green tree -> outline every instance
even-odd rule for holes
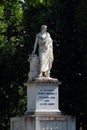
[[[0,108],[0,127],[2,130],[9,129],[9,122],[10,117],[14,116],[21,113],[21,115],[24,111],[26,107],[22,107],[22,106],[26,106],[25,103],[25,94],[23,91],[23,83],[25,79],[27,76],[26,72],[28,71],[27,68],[28,70],[27,64],[25,64],[27,56],[25,53],[26,50],[25,49],[23,39],[24,32],[22,22],[22,15],[23,13],[22,8],[22,4],[21,2],[17,0],[18,1],[5,1],[5,3],[1,5],[0,6],[0,46],[0,86]],[[22,108],[24,109],[21,109]]]
[[[27,60],[28,54],[32,52],[36,33],[40,31],[41,24],[46,24],[51,35],[53,40],[54,54],[54,58],[55,58],[52,70],[52,76],[59,79],[63,83],[60,87],[60,108],[63,114],[69,114],[77,116],[77,121],[78,125],[77,129],[79,129],[79,124],[81,121],[86,128],[87,100],[86,102],[87,94],[87,79],[86,81],[87,76],[86,71],[87,73],[87,47],[86,43],[87,39],[86,35],[87,31],[87,16],[86,18],[87,13],[86,8],[87,4],[86,0],[82,0],[78,1],[70,0],[63,1],[59,0],[25,0],[24,4],[18,0],[14,1],[7,1],[3,4],[4,1],[1,1],[0,10],[0,67],[1,71],[0,76],[0,106],[0,120],[0,126],[2,130],[7,129],[7,126],[9,126],[9,121],[10,117],[20,114],[24,112],[26,108],[24,106],[22,111],[21,107],[25,102],[25,95],[23,92],[23,82],[25,82],[27,78],[28,67]]]

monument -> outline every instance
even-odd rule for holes
[[[39,32],[36,36],[36,38],[33,51],[31,55],[30,54],[28,60],[30,63],[30,70],[28,76],[28,82],[23,84],[27,87],[27,109],[23,116],[17,117],[15,117],[11,118],[11,130],[76,130],[76,122],[75,117],[73,117],[69,115],[62,115],[60,110],[59,109],[59,87],[60,81],[59,83],[58,79],[52,78],[50,76],[50,71],[52,67],[53,59],[54,61],[53,54],[53,50],[52,39],[50,35],[47,31],[47,27],[46,25],[42,25],[41,28],[41,32]],[[38,52],[39,52],[38,56],[35,54],[36,50],[38,44],[39,48],[38,46]]]

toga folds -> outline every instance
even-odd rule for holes
[[[51,38],[49,33],[47,31],[46,36],[44,39],[40,34],[40,33],[37,34],[38,40],[39,50],[39,54],[40,68],[40,72],[44,72],[49,71],[50,72],[51,67],[52,69],[53,55],[53,47],[52,42],[53,42]]]

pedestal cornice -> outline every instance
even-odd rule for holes
[[[34,85],[35,83],[35,85],[38,84],[51,84],[60,85],[62,83],[60,82],[59,81],[59,80],[55,78],[47,77],[42,77],[38,78],[35,78],[35,80],[29,81],[26,83],[23,84],[26,86]]]

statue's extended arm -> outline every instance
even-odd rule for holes
[[[35,43],[34,44],[34,48],[32,53],[34,54],[36,51],[38,40],[38,36],[36,36]]]

